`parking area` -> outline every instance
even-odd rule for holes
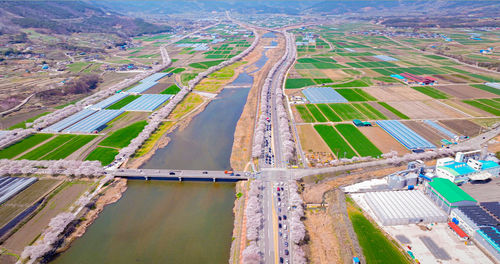
[[[405,225],[384,227],[383,230],[390,234],[399,243],[407,250],[411,250],[416,259],[423,263],[493,263],[477,246],[472,244],[466,245],[464,241],[459,240],[458,236],[450,229],[446,223],[438,223],[433,226],[431,231],[417,225]]]
[[[500,201],[500,177],[497,177],[488,182],[480,183],[467,183],[459,187],[480,202],[493,202]]]

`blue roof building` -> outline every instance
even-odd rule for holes
[[[485,180],[494,177],[498,177],[500,172],[500,165],[493,161],[470,158],[466,160],[460,161],[453,160],[452,158],[445,158],[437,160],[436,169],[436,175],[441,178],[445,178],[455,183],[461,184],[470,180]]]

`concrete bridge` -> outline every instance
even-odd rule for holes
[[[201,181],[224,182],[233,182],[241,180],[247,180],[254,176],[250,173],[233,171],[232,173],[227,173],[224,171],[182,170],[155,169],[117,169],[109,172],[116,177],[138,180],[156,180],[179,181]]]

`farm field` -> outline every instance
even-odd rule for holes
[[[469,120],[460,120],[456,119],[458,120],[439,120],[439,123],[443,124],[445,128],[446,127],[450,129],[450,131],[454,131],[458,134],[471,137],[475,136],[481,133],[481,131],[485,130],[479,125]]]
[[[330,122],[338,122],[343,120],[326,104],[318,104],[316,105],[325,116]]]
[[[91,182],[82,182],[77,181],[73,182],[65,182],[52,193],[50,198],[42,209],[29,221],[3,243],[3,246],[13,253],[20,254],[24,247],[26,246],[38,236],[48,224],[51,219],[58,214],[68,209],[70,205],[76,201],[89,187]]]
[[[42,196],[62,181],[54,179],[40,179],[24,190],[0,206],[0,228],[16,217],[17,215],[39,200]]]
[[[117,130],[103,140],[99,144],[100,146],[104,146],[117,148],[121,148],[125,147],[129,145],[131,140],[135,138],[143,129],[147,125],[147,121],[143,120],[145,121],[140,121],[132,124],[128,126]]]
[[[318,133],[312,125],[298,125],[297,128],[299,135],[301,145],[309,161],[316,160],[320,162],[333,159],[333,156],[331,150]]]
[[[327,120],[320,111],[314,104],[307,104],[306,106],[307,108],[314,117],[315,118],[317,122],[326,122]]]
[[[355,89],[336,89],[337,92],[350,102],[370,101],[375,101],[377,100],[363,90],[358,88],[353,88]]]
[[[11,159],[31,148],[45,141],[53,136],[52,134],[36,134],[27,137],[16,143],[8,147],[1,150],[0,151],[0,159]]]
[[[19,159],[34,160],[38,160],[52,151],[61,146],[69,141],[74,139],[77,135],[57,135],[56,137],[44,144],[38,147],[18,158]]]
[[[380,151],[384,153],[388,153],[392,151],[397,151],[399,155],[403,154],[410,153],[410,151],[396,140],[390,135],[381,128],[375,125],[371,127],[359,127],[360,132],[370,140]]]
[[[353,150],[347,143],[333,127],[328,125],[315,125],[314,127],[329,147],[334,155],[338,158],[351,158],[357,155]]]
[[[305,105],[296,105],[295,107],[299,114],[303,122],[310,123],[315,122],[315,120],[309,111],[306,107]]]
[[[477,108],[489,113],[490,113],[496,116],[500,116],[500,110],[498,106],[497,106],[499,103],[493,100],[485,99],[478,99],[474,100],[463,100],[463,102]]]
[[[437,89],[452,96],[456,97],[460,99],[469,99],[484,98],[488,98],[495,97],[496,95],[490,92],[477,88],[474,87],[474,85],[448,85],[444,86],[440,86],[434,87]],[[492,88],[493,89],[497,90],[498,89]]]
[[[356,119],[364,119],[365,116],[354,107],[353,105],[349,104],[329,104],[330,107],[345,121]]]
[[[378,157],[383,153],[366,137],[354,126],[350,124],[339,124],[334,126],[340,133],[359,154],[364,157],[369,156],[374,157]]]
[[[170,86],[166,89],[159,93],[162,94],[177,94],[181,89],[176,85],[174,84]]]
[[[422,122],[412,121],[404,121],[402,123],[415,132],[430,142],[437,146],[441,145],[440,140],[447,138],[441,135],[436,131],[423,124]]]
[[[113,161],[118,152],[119,151],[113,148],[101,147],[96,147],[85,159],[85,160],[96,161],[100,161],[101,165],[105,166],[109,164]]]
[[[315,85],[316,84],[313,80],[309,79],[305,79],[301,78],[303,79],[287,79],[285,84],[285,88],[288,89],[295,89],[304,87],[309,86]]]
[[[107,109],[114,110],[118,110],[122,108],[133,101],[140,97],[142,95],[130,95],[113,104],[108,107],[107,108]]]
[[[412,88],[435,99],[448,99],[449,97],[447,94],[432,87],[426,86],[414,86]]]
[[[77,135],[71,140],[67,142],[63,145],[52,151],[46,155],[41,158],[43,160],[56,160],[63,159],[67,157],[71,154],[85,145],[98,136],[95,135]]]

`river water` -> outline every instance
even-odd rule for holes
[[[68,250],[55,259],[53,263],[167,263],[228,263],[233,225],[232,208],[234,204],[234,183],[173,182],[132,180],[128,182],[128,188],[119,201],[106,207],[105,209],[82,237],[76,240]],[[230,168],[230,158],[236,124],[244,107],[249,88],[223,89],[213,101],[208,104],[205,110],[193,118],[189,125],[181,131],[177,130],[170,134],[171,140],[167,147],[157,151],[154,155],[143,167],[161,169],[193,169],[224,170]]]

